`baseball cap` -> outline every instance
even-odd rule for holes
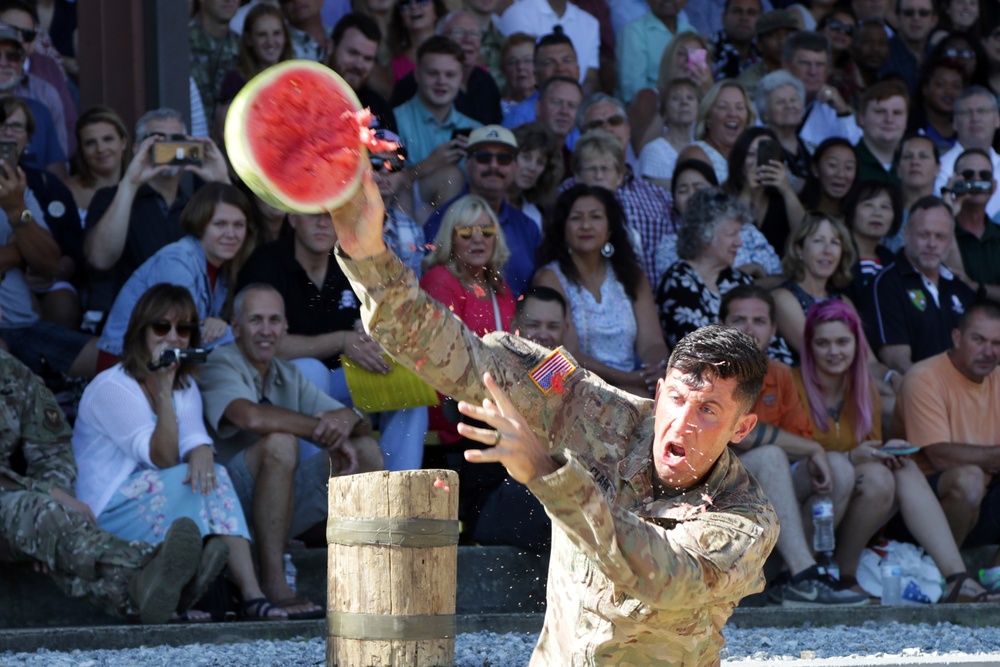
[[[470,133],[467,146],[470,149],[478,145],[490,143],[506,145],[516,151],[518,146],[515,136],[510,130],[499,125],[486,125],[486,126],[475,129]]]
[[[778,9],[764,13],[756,19],[755,27],[757,36],[761,36],[773,31],[781,29],[787,29],[798,31],[800,27],[798,20],[793,10],[782,9]]]
[[[6,25],[0,25],[0,42],[15,42],[19,47],[23,48],[23,42],[21,38],[20,33],[16,28]]]

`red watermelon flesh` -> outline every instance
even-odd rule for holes
[[[257,138],[250,146],[253,158],[262,170],[265,177],[281,185],[286,194],[298,201],[322,201],[328,199],[334,182],[344,186],[356,175],[362,155],[362,127],[367,128],[367,113],[358,113],[331,78],[320,73],[299,68],[271,82],[257,94],[244,119],[248,132]]]

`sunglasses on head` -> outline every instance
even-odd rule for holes
[[[825,25],[832,30],[844,32],[847,35],[853,35],[855,31],[855,26],[844,22],[838,19],[832,19]]]
[[[900,11],[900,14],[905,17],[911,18],[917,16],[924,18],[928,17],[934,12],[930,9],[905,9]]]
[[[626,121],[625,117],[619,114],[620,115],[614,115],[605,119],[596,119],[589,121],[586,125],[587,130],[603,128],[606,125],[612,127],[618,127],[623,125]]]
[[[380,172],[384,170],[391,172],[398,172],[402,170],[404,166],[404,158],[400,156],[391,157],[387,157],[372,155],[370,158],[370,163],[374,172]]]
[[[480,226],[476,225],[459,225],[455,227],[455,231],[458,236],[463,239],[468,240],[472,238],[477,229],[482,234],[483,238],[492,238],[496,233],[497,229],[495,224],[494,224]]]
[[[471,153],[472,158],[480,165],[488,165],[495,158],[499,166],[506,166],[512,164],[514,157],[513,153],[504,151],[498,152],[482,150]]]
[[[993,178],[993,174],[991,170],[977,170],[967,169],[960,172],[960,174],[965,181],[972,181],[976,180],[991,181]]]
[[[173,328],[180,337],[190,337],[194,332],[198,330],[198,323],[190,322],[181,322],[175,323],[165,320],[150,322],[149,327],[156,336],[167,336]]]

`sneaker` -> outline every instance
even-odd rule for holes
[[[202,551],[202,538],[197,525],[189,518],[183,517],[174,521],[168,530],[164,540],[155,550],[152,560],[135,575],[130,582],[131,597],[138,609],[141,622],[148,624],[166,623],[177,607],[183,586],[196,574]]]
[[[781,603],[783,607],[814,607],[837,606],[863,606],[868,605],[868,596],[848,589],[839,587],[835,581],[823,575],[816,574],[797,582],[791,581],[786,584],[783,591]]]

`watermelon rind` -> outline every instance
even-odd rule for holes
[[[331,185],[331,197],[318,201],[303,201],[292,196],[284,188],[266,175],[252,154],[251,145],[256,138],[244,120],[248,110],[260,91],[283,78],[291,78],[297,71],[310,70],[329,78],[339,88],[343,97],[353,104],[355,111],[361,110],[361,104],[350,85],[331,69],[315,61],[295,59],[281,62],[265,70],[249,81],[235,97],[228,111],[224,133],[225,144],[230,163],[237,174],[254,193],[269,204],[285,211],[304,214],[314,214],[335,210],[352,198],[360,186],[363,173],[368,167],[368,154],[359,137],[358,145],[361,155],[356,172],[343,182]]]

